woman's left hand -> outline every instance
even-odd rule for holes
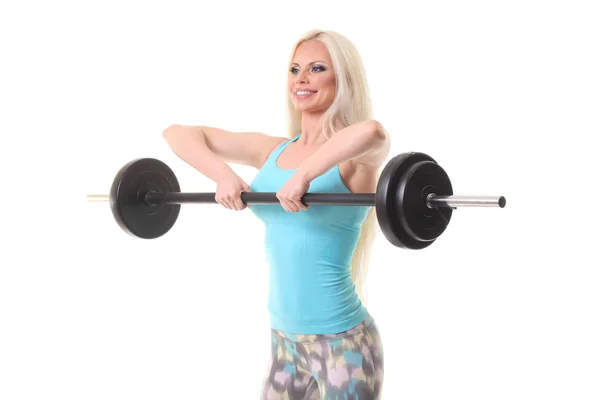
[[[308,209],[308,206],[302,203],[301,199],[308,190],[311,184],[305,180],[300,174],[294,174],[277,193],[276,195],[285,211],[290,212],[296,212]]]

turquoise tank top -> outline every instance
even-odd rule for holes
[[[350,265],[359,237],[362,226],[370,207],[366,206],[342,206],[314,205],[297,213],[287,212],[278,204],[254,204],[249,209],[264,223],[266,256],[269,269],[269,290],[268,307],[272,328],[290,333],[303,334],[326,334],[343,332],[359,324],[368,314],[357,293],[351,277]],[[290,179],[296,170],[280,169],[276,164],[279,156],[288,145],[300,138],[300,133],[292,139],[281,144],[272,152],[251,183],[250,188],[252,192],[276,192]],[[312,181],[308,193],[326,192],[351,193],[340,177],[339,165]]]

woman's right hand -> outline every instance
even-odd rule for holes
[[[241,199],[241,192],[250,192],[249,185],[241,179],[238,175],[235,173],[217,182],[217,186],[216,190],[215,199],[221,205],[228,209],[237,210],[242,210],[249,206],[243,203]]]

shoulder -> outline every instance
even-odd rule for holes
[[[263,133],[261,146],[261,152],[257,168],[261,168],[262,166],[271,155],[274,151],[281,147],[282,145],[291,140],[291,139],[286,137],[280,136],[274,136]]]

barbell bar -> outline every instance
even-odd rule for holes
[[[374,206],[380,227],[387,240],[397,247],[409,249],[422,249],[430,245],[444,232],[450,221],[453,209],[460,207],[489,207],[504,208],[506,204],[505,196],[454,196],[450,178],[434,159],[425,153],[410,152],[400,154],[391,159],[381,172],[375,193],[307,193],[301,198],[305,205]],[[140,158],[127,163],[117,173],[111,186],[110,194],[88,194],[87,202],[109,202],[115,220],[124,231],[134,236],[147,239],[157,238],[167,233],[178,219],[181,205],[190,203],[205,204],[217,204],[214,192],[186,193],[180,191],[179,183],[173,171],[162,161],[151,158]],[[275,192],[242,192],[241,199],[244,204],[280,204]]]
[[[432,193],[426,199],[426,204],[428,208],[447,207],[455,208],[460,207],[504,207],[506,201],[504,196],[460,196],[456,195],[446,196],[440,196]],[[302,202],[308,205],[329,205],[352,206],[376,206],[376,195],[372,193],[307,193],[302,198]],[[179,192],[161,193],[150,191],[144,197],[144,201],[150,205],[198,203],[202,204],[217,203],[215,199],[216,192],[183,193]],[[260,193],[254,192],[241,192],[241,199],[244,204],[274,204],[279,202],[275,193],[264,192]],[[87,194],[87,202],[110,202],[110,196],[106,194]]]

